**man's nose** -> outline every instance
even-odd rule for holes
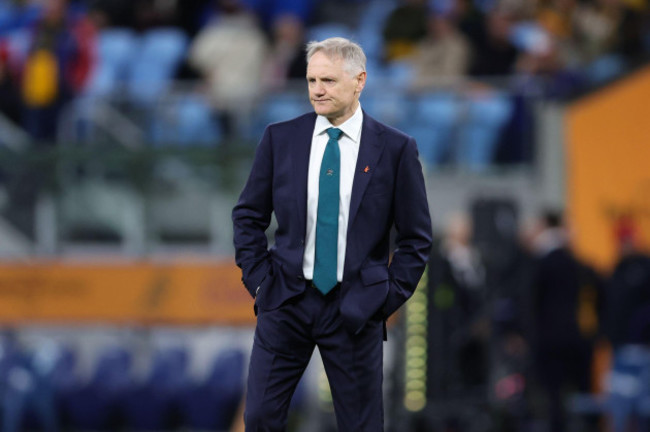
[[[316,83],[313,88],[313,90],[314,94],[318,94],[320,95],[324,94],[324,86],[320,83]]]

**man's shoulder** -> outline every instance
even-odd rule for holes
[[[290,130],[296,127],[301,126],[305,124],[314,123],[316,119],[316,114],[313,112],[308,112],[306,113],[294,118],[282,121],[269,124],[268,128],[275,131]]]

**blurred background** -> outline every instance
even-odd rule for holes
[[[254,151],[265,125],[310,111],[305,84],[304,42],[337,35],[359,41],[368,55],[368,82],[360,101],[367,113],[416,137],[426,179],[436,241],[428,269],[412,299],[389,323],[389,339],[385,346],[386,431],[488,432],[493,431],[650,431],[650,171],[650,8],[644,0],[0,0],[0,423],[2,431],[41,430],[241,430],[241,404],[254,325],[251,301],[234,266],[230,213],[249,170]],[[335,430],[331,398],[322,367],[314,360],[292,400],[290,431],[323,432]]]

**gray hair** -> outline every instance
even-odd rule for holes
[[[345,38],[339,37],[333,37],[320,41],[312,41],[307,44],[306,49],[306,58],[308,63],[315,53],[321,51],[330,59],[335,58],[343,59],[346,69],[351,75],[355,75],[366,70],[366,57],[360,45]]]

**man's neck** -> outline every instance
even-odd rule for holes
[[[334,117],[332,118],[328,117],[328,119],[333,126],[339,126],[352,117],[356,112],[359,106],[359,101],[357,100],[354,104],[353,108],[345,113],[345,114],[339,117]]]

